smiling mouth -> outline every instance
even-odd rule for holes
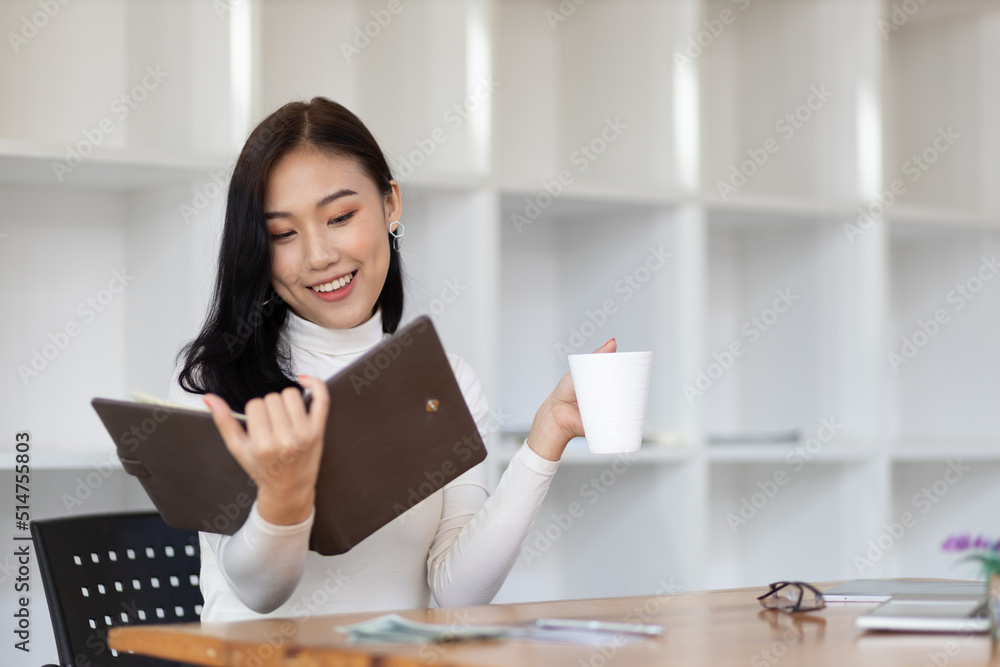
[[[354,272],[325,284],[318,285],[308,288],[316,292],[326,293],[340,290],[347,286],[353,280],[357,273],[355,270]]]

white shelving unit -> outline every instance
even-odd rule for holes
[[[34,439],[36,517],[65,514],[62,498],[113,452],[88,403],[94,395],[123,396],[133,387],[164,394],[177,349],[197,332],[210,293],[225,196],[218,186],[251,125],[288,99],[326,95],[356,111],[380,141],[404,187],[408,318],[429,312],[448,346],[477,368],[502,425],[492,444],[496,479],[542,400],[566,370],[566,353],[593,350],[614,335],[622,350],[654,350],[645,448],[626,465],[570,447],[526,546],[497,601],[651,593],[668,583],[687,589],[753,585],[776,579],[826,580],[864,576],[968,576],[938,546],[952,531],[990,532],[1000,461],[996,335],[1000,295],[991,262],[1000,245],[1000,130],[994,121],[1000,101],[1000,10],[992,2],[929,3],[888,32],[889,3],[876,0],[782,2],[775,0],[591,0],[567,13],[569,3],[487,0],[404,3],[395,15],[376,0],[321,3],[312,0],[148,3],[110,0],[66,6],[16,52],[0,55],[6,103],[0,110],[0,266],[11,324],[1,329],[8,372],[0,382],[7,433],[29,429]],[[78,511],[149,506],[138,486],[118,469]],[[115,128],[61,181],[53,167],[107,118]],[[18,373],[72,321],[81,331],[24,383]],[[168,73],[120,120],[113,101],[141,87],[150,67]],[[929,507],[913,498],[958,465],[962,475]],[[18,25],[39,6],[20,0],[0,5],[0,25]],[[919,520],[880,554],[870,550],[907,511]],[[135,278],[121,293],[102,292],[121,269]],[[759,443],[761,434],[796,431],[798,443]],[[0,442],[2,477],[10,478],[13,441]],[[894,370],[890,353],[901,353],[905,337],[918,349]],[[109,299],[92,317],[83,315],[87,299]],[[924,327],[941,309],[947,317],[930,335]],[[564,525],[573,502],[584,511]]]

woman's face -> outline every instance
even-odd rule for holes
[[[315,147],[299,147],[283,156],[272,166],[265,192],[264,210],[272,251],[271,283],[277,293],[297,315],[327,328],[345,329],[360,325],[371,317],[388,272],[390,251],[387,234],[391,223],[400,219],[401,201],[398,184],[393,180],[391,196],[383,197],[355,159],[331,156]]]

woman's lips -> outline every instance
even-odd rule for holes
[[[319,292],[312,288],[308,288],[310,292],[318,298],[324,301],[329,302],[341,300],[347,297],[353,290],[354,286],[357,281],[357,270],[349,275],[351,280],[345,285],[331,291],[325,292]],[[338,282],[343,283],[343,277],[337,281],[332,281],[336,285]],[[329,283],[317,287],[327,287]]]

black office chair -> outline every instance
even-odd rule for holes
[[[156,512],[92,515],[31,522],[31,531],[57,644],[60,667],[98,666],[131,667],[165,667],[183,664],[135,654],[119,653],[108,648],[106,641],[108,628],[113,625],[191,622],[199,622],[203,602],[198,579],[200,567],[198,532],[170,528]]]

